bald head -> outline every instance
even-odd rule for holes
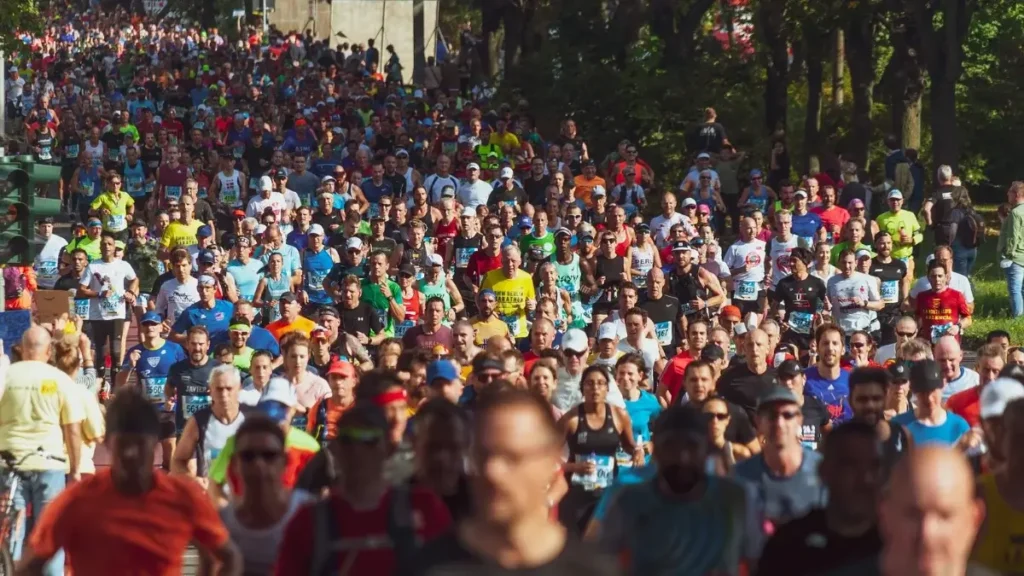
[[[934,354],[936,359],[951,355],[960,356],[962,352],[961,346],[955,337],[951,335],[943,335],[934,346]]]
[[[976,497],[974,479],[968,462],[960,452],[944,446],[925,445],[906,454],[894,469],[889,490],[881,508],[880,526],[885,546],[883,557],[883,572],[887,574],[962,574],[968,560],[975,537],[984,515],[984,506]]]
[[[23,334],[21,342],[22,356],[23,360],[32,360],[45,362],[49,361],[51,338],[50,334],[42,327],[38,325],[34,325]]]
[[[960,375],[961,371],[960,367],[963,356],[961,347],[956,338],[950,335],[946,335],[941,337],[935,345],[933,349],[934,358],[939,365],[943,373],[944,378],[948,381],[956,380]]]

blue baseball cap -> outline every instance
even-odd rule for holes
[[[213,232],[209,225],[204,225],[199,228],[196,233],[197,238],[206,238],[212,236]]]
[[[533,228],[533,223],[530,217],[524,215],[519,218],[517,225],[518,228]]]
[[[160,314],[154,311],[148,311],[141,317],[140,324],[162,324],[163,320]]]
[[[427,370],[426,381],[428,385],[432,385],[437,380],[454,381],[460,376],[452,362],[448,360],[435,360],[428,365]]]

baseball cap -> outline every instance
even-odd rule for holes
[[[763,407],[775,404],[799,404],[798,400],[794,392],[788,388],[783,386],[775,386],[760,396],[757,403],[757,410],[761,410]]]
[[[908,381],[910,377],[908,363],[903,361],[897,361],[888,366],[888,371],[893,381],[896,382]]]
[[[589,341],[586,335],[581,329],[574,328],[565,332],[562,340],[561,347],[564,350],[570,350],[576,352],[581,352],[586,351],[589,347]]]
[[[650,225],[646,223],[641,223],[635,227],[637,232],[648,233],[649,235],[651,228],[650,230]]]
[[[319,318],[323,318],[329,316],[336,318],[340,318],[338,311],[334,306],[330,305],[323,305],[325,306],[320,306],[317,312]]]
[[[598,341],[603,340],[614,340],[617,336],[617,330],[615,324],[608,322],[600,324],[598,331]]]
[[[232,212],[233,216],[237,218],[245,218],[246,216],[245,210],[237,209]]]
[[[726,358],[726,354],[720,346],[713,344],[708,344],[702,349],[700,359],[706,361],[714,361],[721,360]]]
[[[467,171],[470,170],[480,170],[480,167],[478,163],[472,162],[467,165]]]
[[[443,266],[444,264],[443,258],[438,254],[435,253],[430,255],[430,259],[432,266]]]
[[[356,371],[354,366],[350,362],[342,360],[335,360],[330,365],[327,371],[328,376],[332,375],[351,376],[356,376]]]
[[[456,193],[454,187],[450,186],[443,186],[441,193],[441,198],[454,198]]]
[[[600,185],[596,185],[592,190],[591,197],[597,197],[606,196],[606,191],[604,187]]]
[[[696,206],[696,202],[694,198],[690,197],[687,197],[682,201],[681,206],[684,208],[688,206]]]
[[[503,167],[500,172],[500,179],[512,179],[514,176],[513,170],[509,167]]]
[[[870,258],[872,257],[872,253],[866,249],[861,249],[856,252],[856,257],[858,260],[864,257]]]
[[[321,182],[322,183],[330,182],[334,182],[337,180],[331,175],[326,175],[322,177]]]
[[[910,371],[910,388],[912,392],[928,393],[944,388],[944,382],[941,371],[937,362],[930,359],[925,359],[911,364]]]
[[[209,237],[213,235],[213,231],[209,225],[204,225],[199,228],[196,233],[197,238],[205,238]]]
[[[410,263],[405,263],[400,266],[399,271],[400,275],[411,276],[409,277],[416,276],[416,271],[414,266]]]
[[[291,303],[297,301],[296,295],[292,292],[284,292],[279,298],[279,302],[284,303]]]
[[[525,215],[520,217],[517,223],[517,228],[532,228],[533,224],[532,220],[529,216],[525,216]]]
[[[476,215],[476,211],[472,208],[468,206],[463,209],[463,210],[461,214],[462,217],[475,217]]]
[[[204,250],[198,254],[197,258],[197,262],[203,264],[213,264],[216,260],[216,258],[212,251]]]
[[[504,373],[506,368],[498,361],[491,358],[486,354],[479,354],[472,360],[472,373],[478,374],[490,370],[492,370]]]
[[[798,362],[794,360],[787,360],[781,363],[776,369],[778,376],[786,378],[793,378],[803,373],[803,370]]]
[[[901,191],[897,189],[893,189],[887,194],[887,199],[903,199],[903,195]]]
[[[708,435],[708,416],[702,413],[692,405],[682,404],[676,404],[667,408],[654,420],[650,424],[650,429],[653,436],[657,438],[662,438],[674,434],[692,434],[703,438]]]
[[[863,208],[864,206],[864,202],[857,198],[855,198],[849,202],[848,205],[849,208]]]
[[[450,360],[434,360],[428,365],[427,370],[426,381],[428,385],[432,385],[435,381],[440,380],[450,381],[455,380],[460,376],[454,365]]]
[[[808,193],[804,190],[803,189],[799,189],[795,191],[794,196],[795,197],[802,197],[806,198],[808,197]]]
[[[217,286],[217,281],[213,276],[207,275],[203,275],[198,278],[198,284],[202,286]]]
[[[324,236],[325,232],[322,226],[318,224],[312,224],[307,231],[307,235],[315,235]]]
[[[569,229],[564,227],[560,227],[555,233],[554,236],[556,237],[563,236],[567,236],[571,237],[572,233]]]
[[[276,420],[283,420],[283,415],[280,410],[275,410],[275,408],[291,408],[295,406],[296,402],[295,392],[291,385],[286,379],[279,377],[272,377],[267,384],[257,405],[258,409]]]
[[[273,181],[269,176],[265,175],[260,178],[259,184],[260,190],[273,190]]]
[[[691,247],[688,242],[681,240],[672,243],[672,252],[680,252],[689,251]]]
[[[755,178],[764,176],[761,170],[755,168],[750,171],[749,176],[751,178]]]
[[[702,204],[698,205],[697,210],[699,213],[710,214],[710,207],[705,204]]]
[[[710,154],[709,154],[705,152],[701,152],[697,157],[698,160],[705,159],[711,159]]]
[[[141,324],[162,324],[163,320],[160,314],[154,311],[150,311],[145,313],[142,317],[140,321]]]
[[[980,414],[983,419],[987,419],[1002,416],[1008,403],[1024,397],[1024,386],[1018,380],[1011,378],[999,378],[985,385],[980,394]]]
[[[349,238],[346,244],[346,250],[361,250],[363,246],[362,240],[358,237],[352,236],[354,237]]]
[[[720,316],[733,321],[738,321],[742,319],[742,315],[738,307],[733,305],[723,306],[720,312]]]

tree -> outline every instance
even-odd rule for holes
[[[866,170],[868,166],[869,147],[871,142],[872,126],[871,112],[873,100],[873,88],[875,81],[875,29],[878,14],[877,5],[869,1],[864,1],[856,4],[849,8],[844,29],[845,49],[852,87],[853,106],[852,121],[852,137],[847,154],[859,168]]]
[[[960,152],[957,130],[956,87],[963,71],[963,45],[969,31],[971,20],[976,9],[977,0],[906,0],[908,13],[915,22],[919,33],[923,60],[926,64],[931,82],[929,97],[931,109],[930,122],[932,137],[932,156],[935,165],[946,164],[957,168]],[[941,24],[935,24],[941,13]]]
[[[3,24],[0,28],[0,50],[5,55],[5,59],[9,61],[11,55],[26,51],[26,46],[17,35],[25,32],[34,33],[39,32],[43,26],[43,20],[35,0],[3,0],[0,4],[0,20]]]
[[[916,20],[907,13],[903,0],[887,0],[886,7],[891,16],[890,30],[893,52],[885,73],[889,96],[892,133],[896,135],[903,147],[919,149],[921,145],[921,125],[922,99],[926,85],[921,59],[921,41]]]
[[[770,134],[786,128],[788,104],[789,68],[789,54],[785,30],[785,0],[761,0],[757,11],[756,26],[756,34],[766,48],[761,58],[766,70],[766,80],[764,92],[765,125]]]

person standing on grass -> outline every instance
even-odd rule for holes
[[[1011,210],[1008,216],[1003,220],[997,247],[997,251],[1000,267],[1004,270],[1010,299],[1010,315],[1015,318],[1024,315],[1024,182],[1017,181],[1012,184],[1007,192],[1007,197]]]

